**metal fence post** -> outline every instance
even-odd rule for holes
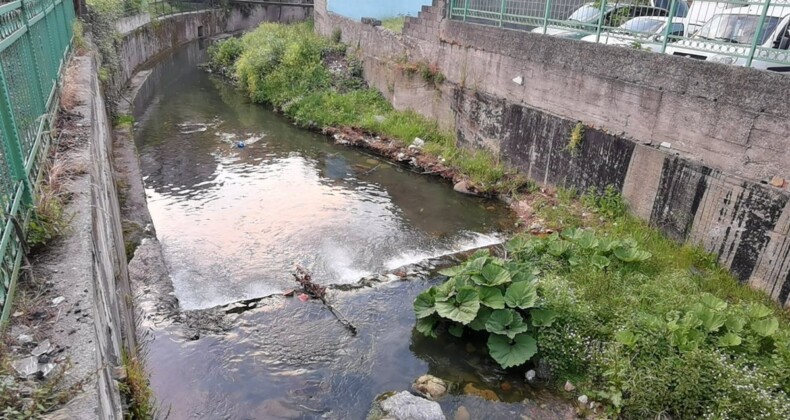
[[[0,128],[3,133],[3,140],[5,144],[7,161],[15,179],[22,182],[24,187],[23,190],[22,203],[27,206],[33,205],[31,184],[25,169],[25,160],[22,151],[19,134],[13,114],[13,109],[4,72],[3,66],[0,64]]]
[[[677,4],[677,0],[672,0],[670,4],[670,10],[669,12],[661,48],[661,54],[665,54],[666,48],[670,34],[674,16],[676,11]]]
[[[600,11],[597,23],[596,34],[595,43],[599,43],[601,31],[602,31],[603,21],[604,16],[607,2],[606,0],[601,0]]]
[[[469,8],[469,1],[471,0],[465,0],[465,3],[463,17],[463,21],[466,22]]]
[[[544,14],[543,34],[545,35],[547,32],[548,23],[550,16],[552,4],[552,0],[546,0],[546,6]]]
[[[449,5],[449,11],[448,18],[451,19],[453,18],[453,13],[455,6],[455,0],[450,0]]]
[[[506,1],[508,0],[501,0],[500,14],[499,19],[499,27],[502,27],[503,25],[504,14],[506,9]]]
[[[770,4],[771,0],[766,0],[761,16],[757,30],[754,37],[746,63],[746,67],[751,67],[754,56],[757,46],[762,34],[764,27],[765,21]]]

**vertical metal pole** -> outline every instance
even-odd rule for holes
[[[601,0],[600,11],[597,24],[595,43],[599,43],[601,31],[602,29],[604,16],[606,8],[607,1],[605,0]]]
[[[3,133],[3,138],[6,148],[8,162],[15,179],[22,182],[24,187],[23,190],[22,203],[27,206],[33,205],[31,184],[25,170],[25,163],[20,141],[19,135],[12,111],[12,106],[2,65],[0,65],[0,127]]]
[[[506,0],[502,0],[501,3],[499,21],[499,27],[502,27],[503,25],[504,14],[506,9]]]
[[[550,17],[552,5],[552,0],[546,0],[546,6],[544,14],[543,34],[545,35],[547,32],[548,22]]]
[[[676,11],[677,3],[676,5],[677,0],[672,0],[670,6],[670,10],[666,24],[666,27],[664,32],[661,50],[661,54],[665,54],[666,48],[669,38],[674,16]]]
[[[760,19],[758,28],[755,34],[746,63],[746,67],[751,67],[754,56],[757,46],[758,42],[761,37],[764,27],[765,21],[770,4],[770,0],[766,0],[764,8]]]
[[[453,13],[455,6],[455,0],[450,0],[449,5],[449,12],[448,16],[450,20],[451,19],[453,18]]]
[[[466,22],[469,8],[469,1],[471,0],[465,0],[465,3],[463,17],[463,21]]]

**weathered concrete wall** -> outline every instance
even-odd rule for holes
[[[538,182],[584,190],[612,185],[622,191],[633,211],[674,238],[702,244],[741,280],[763,290],[785,305],[790,302],[790,192],[767,184],[773,177],[790,178],[790,120],[785,117],[790,109],[790,78],[775,74],[643,52],[450,21],[444,18],[445,0],[436,0],[431,7],[424,7],[417,18],[408,18],[403,36],[344,18],[326,10],[326,0],[315,0],[316,30],[325,36],[340,28],[343,41],[362,50],[366,78],[400,109],[410,108],[437,119],[444,127],[454,127],[461,142],[468,147],[488,148]],[[424,60],[436,64],[448,81],[437,87],[403,74],[398,65],[405,57],[410,61]],[[578,121],[585,123],[584,139],[579,150],[572,154],[566,149],[572,131]],[[520,76],[525,81],[520,85],[512,80]]]

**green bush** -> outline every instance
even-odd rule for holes
[[[209,67],[214,71],[234,79],[253,102],[273,104],[301,126],[314,128],[347,126],[357,128],[410,143],[418,136],[427,142],[425,150],[443,158],[445,163],[468,176],[480,191],[510,191],[518,188],[523,181],[515,182],[514,178],[506,180],[506,170],[491,153],[484,151],[473,151],[457,148],[454,135],[440,129],[438,124],[412,111],[396,111],[378,91],[369,88],[362,77],[362,63],[345,45],[338,43],[339,35],[327,40],[314,34],[310,23],[289,25],[266,23],[239,39],[231,38],[217,43],[209,49]],[[413,68],[429,83],[440,84],[444,77],[435,66],[422,62]],[[342,57],[348,67],[346,72],[330,71],[325,62]]]
[[[538,276],[535,306],[553,315],[547,326],[531,323],[533,309],[517,311],[528,327],[524,333],[534,338],[537,348],[524,348],[516,362],[525,361],[527,355],[543,360],[550,368],[559,386],[569,379],[590,399],[605,403],[607,416],[633,419],[654,418],[790,418],[790,327],[781,311],[760,294],[738,284],[706,254],[692,247],[678,246],[630,216],[622,215],[612,223],[604,223],[597,232],[590,229],[568,229],[545,238],[517,236],[506,244],[507,260],[490,259],[513,272]],[[469,319],[439,312],[439,295],[444,299],[448,287],[481,288],[467,277],[474,259],[459,268],[443,273],[454,276],[444,284],[424,293],[415,302],[418,330],[428,334],[460,332],[457,325]],[[463,328],[463,339],[483,341],[486,337],[472,331],[473,322]],[[479,314],[489,312],[478,290]],[[432,298],[437,313],[427,313]],[[488,334],[502,333],[486,329]]]

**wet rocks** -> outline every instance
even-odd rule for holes
[[[481,389],[476,386],[472,383],[469,383],[464,386],[463,390],[464,394],[469,395],[480,397],[487,400],[494,401],[500,401],[500,399],[496,393],[492,390],[488,389]]]
[[[431,375],[423,375],[416,380],[412,387],[414,391],[423,396],[434,401],[446,395],[448,388],[448,384],[443,380]]]
[[[526,380],[529,382],[533,382],[535,379],[537,374],[535,370],[531,369],[532,370],[527,371],[525,375]]]
[[[570,381],[566,381],[565,385],[564,386],[564,390],[567,392],[572,392],[576,390],[576,387]]]
[[[468,410],[463,406],[459,406],[454,415],[454,420],[471,420],[471,416]]]
[[[398,393],[386,394],[378,399],[374,411],[369,418],[403,420],[444,420],[446,419],[438,403],[413,395],[405,390]]]

